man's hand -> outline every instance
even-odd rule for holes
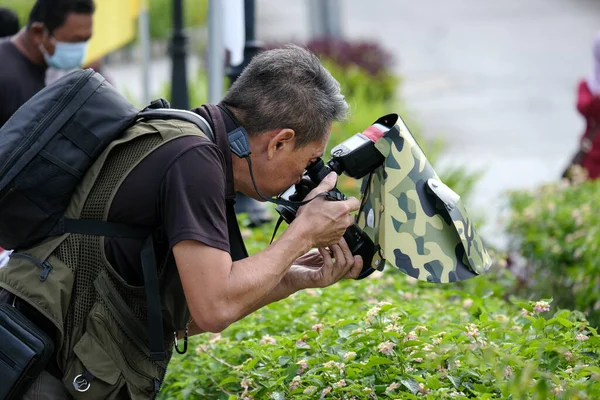
[[[343,201],[331,201],[320,197],[299,208],[297,215],[291,225],[302,226],[303,231],[310,237],[314,247],[320,248],[329,246],[333,249],[334,245],[339,242],[346,229],[354,223],[354,218],[350,213],[359,209],[360,205],[359,200],[353,197]],[[306,196],[307,200],[313,198],[319,194],[330,190],[334,188],[338,175],[332,172],[314,189]]]
[[[292,267],[285,276],[284,283],[297,290],[308,288],[321,288],[329,286],[344,278],[352,279],[357,278],[362,270],[363,262],[361,256],[353,256],[345,240],[342,238],[339,243],[328,248],[321,248],[309,252],[297,259]]]

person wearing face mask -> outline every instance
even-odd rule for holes
[[[18,33],[10,38],[0,42],[0,59],[2,63],[0,70],[0,126],[1,128],[16,110],[46,85],[46,71],[50,67],[62,70],[71,70],[81,66],[85,58],[87,43],[92,35],[92,18],[95,8],[93,0],[37,0],[31,11],[27,25]]]

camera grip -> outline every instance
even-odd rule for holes
[[[374,243],[366,233],[355,223],[347,229],[343,236],[353,255],[361,255],[363,262],[363,268],[360,274],[356,279],[359,280],[371,275],[375,270],[371,265],[373,257],[376,251]]]

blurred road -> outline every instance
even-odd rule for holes
[[[500,213],[504,209],[501,194],[508,189],[532,187],[543,182],[555,180],[576,147],[584,123],[575,111],[575,91],[578,80],[592,71],[591,44],[594,33],[600,28],[600,2],[595,0],[508,0],[493,2],[474,0],[441,1],[437,0],[342,0],[342,23],[345,35],[350,38],[377,40],[396,57],[396,72],[403,76],[402,96],[422,127],[425,137],[442,137],[447,143],[443,158],[435,168],[458,164],[486,172],[467,208],[473,212],[484,213],[488,223],[480,232],[492,243],[503,247],[505,239],[498,234]],[[307,1],[257,0],[257,37],[265,41],[308,40]],[[139,69],[134,65],[111,65],[108,70],[118,86],[139,97]],[[168,59],[153,61],[152,72],[154,94],[170,74]],[[197,56],[188,63],[191,75],[198,64]]]
[[[377,40],[397,58],[396,70],[403,76],[402,96],[422,127],[426,137],[443,137],[448,144],[439,165],[458,164],[487,171],[467,207],[471,210],[484,213],[488,223],[481,233],[490,241],[502,247],[505,240],[498,235],[498,218],[503,206],[500,196],[507,189],[532,187],[543,182],[555,180],[575,149],[584,124],[575,110],[575,91],[579,78],[590,73],[592,68],[591,45],[594,34],[600,27],[600,2],[593,0],[508,0],[502,1],[456,0],[450,1],[428,0],[342,0],[342,24],[346,37]],[[309,35],[305,2],[272,0],[257,0],[258,16],[257,35],[264,40],[307,39]]]

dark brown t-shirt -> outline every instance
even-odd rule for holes
[[[46,67],[35,65],[21,53],[9,38],[2,38],[0,41],[0,125],[1,128],[11,116],[26,102],[45,86],[45,77]]]
[[[230,252],[227,223],[225,194],[226,190],[225,158],[219,147],[206,139],[189,136],[176,139],[164,145],[145,158],[129,175],[119,189],[110,208],[108,220],[131,224],[142,227],[155,228],[161,226],[166,243],[156,243],[157,257],[169,251],[177,243],[184,240],[195,240],[212,247]],[[119,274],[131,285],[143,285],[143,277],[140,258],[143,240],[116,238],[106,238],[105,245],[107,259]]]

